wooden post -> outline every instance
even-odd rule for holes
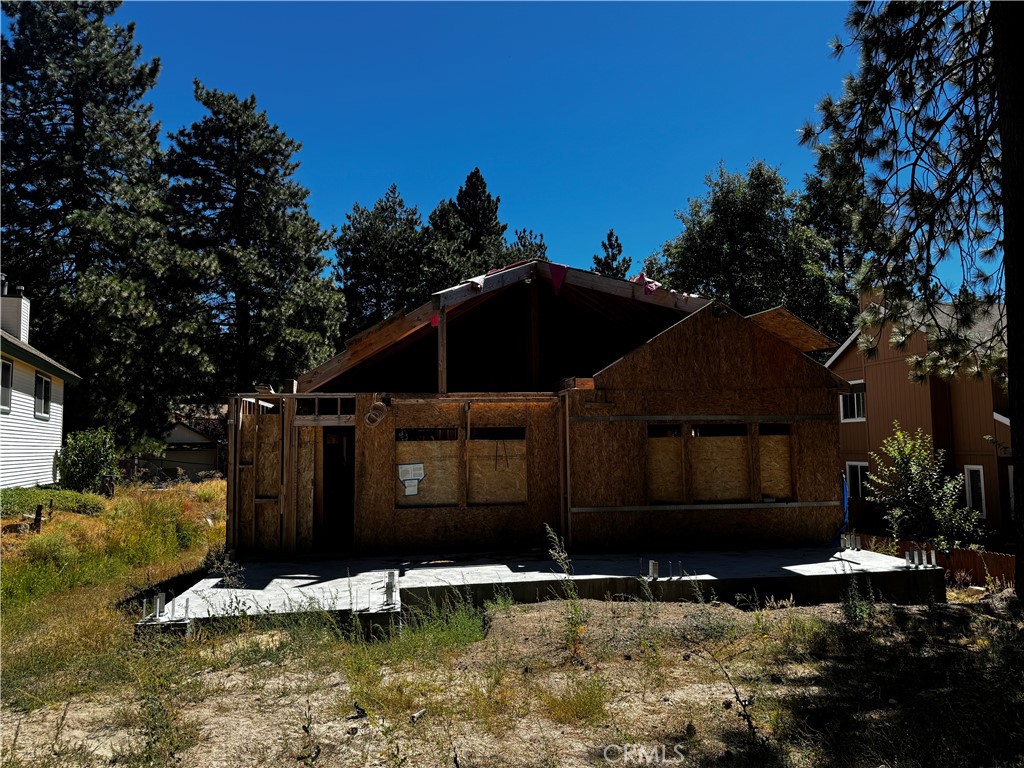
[[[438,393],[441,394],[447,393],[448,389],[447,376],[447,331],[446,308],[442,307],[439,311],[438,316],[438,350],[437,354],[438,364]]]
[[[294,553],[296,546],[296,495],[295,491],[296,473],[296,440],[297,434],[294,427],[294,417],[296,409],[296,398],[282,398],[281,406],[282,414],[282,482],[279,496],[283,533],[281,541],[282,550],[288,553]]]
[[[226,547],[229,551],[235,549],[237,537],[236,530],[238,523],[238,515],[234,503],[238,480],[236,463],[237,459],[237,450],[236,445],[238,422],[238,398],[230,398],[228,405],[227,428],[227,446],[226,475],[227,479],[226,506],[227,523],[226,530]]]
[[[692,474],[691,457],[689,448],[692,436],[692,423],[686,422],[681,425],[682,465],[681,467],[683,480],[682,499],[683,504],[692,504]]]
[[[539,305],[539,287],[538,280],[534,279],[530,287],[531,298],[530,303],[530,330],[531,334],[530,355],[531,384],[533,391],[540,391],[540,358]]]
[[[466,402],[463,407],[462,420],[462,434],[459,440],[459,461],[462,465],[461,480],[458,496],[460,508],[465,508],[468,503],[468,490],[470,479],[470,469],[468,461],[468,444],[471,426],[471,402]]]
[[[759,503],[763,502],[760,459],[759,430],[759,424],[751,423],[748,427],[748,443],[750,490],[750,497],[752,502]]]

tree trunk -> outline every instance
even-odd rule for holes
[[[1024,290],[1024,253],[1020,218],[1024,199],[1024,161],[1022,157],[1021,132],[1024,128],[1021,111],[1021,75],[1024,71],[1024,47],[1018,38],[1020,30],[1024,28],[1024,12],[1021,4],[1008,2],[991,2],[989,8],[993,34],[994,72],[996,77],[1001,153],[1000,161],[1003,223],[1003,259],[1005,286],[1004,298],[1007,327],[1007,346],[1012,456],[1024,447],[1024,334],[1016,321],[1019,313],[1024,323],[1024,315],[1018,305]],[[1014,510],[1017,551],[1015,589],[1018,596],[1024,595],[1024,571],[1021,547],[1024,543],[1024,513],[1020,510]],[[1013,497],[1017,505],[1024,504],[1024,471],[1015,471],[1013,481]]]

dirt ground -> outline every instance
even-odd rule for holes
[[[243,768],[263,766],[446,766],[757,765],[954,765],[956,750],[906,755],[924,735],[901,734],[901,728],[921,730],[912,710],[955,688],[968,679],[979,681],[978,654],[994,653],[1004,629],[1019,640],[1022,628],[983,604],[905,608],[874,605],[774,606],[753,610],[717,603],[697,604],[579,601],[573,614],[564,601],[489,607],[483,637],[467,644],[410,646],[392,651],[273,629],[254,630],[231,638],[197,638],[169,670],[159,653],[140,664],[137,684],[24,712],[2,710],[3,766],[167,765]],[[988,756],[987,765],[1024,765],[1005,750]],[[1011,687],[1023,681],[1015,655],[1005,669]],[[929,661],[954,665],[945,674]],[[1019,714],[1002,727],[1023,724]],[[935,719],[926,706],[920,716]]]

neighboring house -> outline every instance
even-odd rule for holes
[[[220,467],[218,445],[217,441],[205,435],[181,421],[176,421],[163,436],[165,447],[163,458],[153,459],[166,473],[172,477],[182,474],[193,480],[197,479],[200,473],[217,471]]]
[[[903,350],[894,349],[889,342],[890,328],[882,327],[874,355],[869,358],[860,351],[857,342],[860,332],[854,332],[825,365],[851,384],[851,391],[839,397],[836,409],[840,416],[840,467],[847,477],[850,500],[851,527],[880,528],[883,524],[878,511],[864,502],[866,474],[875,469],[869,453],[879,453],[883,439],[893,434],[893,423],[897,420],[904,431],[913,432],[919,428],[933,437],[935,448],[945,450],[947,474],[961,473],[964,478],[964,504],[980,511],[990,529],[1008,534],[1011,530],[1013,460],[1010,445],[1007,392],[988,375],[978,378],[962,375],[947,381],[933,375],[919,383],[909,379],[908,357],[928,353],[928,338],[923,328],[912,335]]]
[[[805,354],[836,345],[781,308],[747,318],[716,302],[544,262],[531,261],[489,273],[437,294],[425,306],[396,316],[348,340],[344,352],[300,378],[291,394],[256,393],[231,399],[228,423],[228,543],[240,556],[313,552],[446,552],[544,548],[547,524],[577,549],[608,550],[829,544],[842,526],[840,483],[833,470],[838,458],[838,417],[833,404],[848,385]]]
[[[30,302],[19,286],[11,296],[4,278],[0,292],[0,374],[0,487],[7,488],[50,484],[56,481],[55,455],[62,446],[64,393],[66,382],[80,382],[80,377],[29,344]]]

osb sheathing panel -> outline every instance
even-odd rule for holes
[[[788,435],[779,435],[765,436],[761,435],[759,439],[761,486],[763,496],[778,499],[788,499],[792,497],[790,438]]]
[[[682,440],[678,437],[663,437],[659,438],[647,438],[647,478],[648,500],[652,503],[682,503],[683,493]]]
[[[246,414],[240,413],[238,418],[240,422],[239,426],[238,441],[238,461],[240,466],[252,465],[254,461],[255,451],[256,416],[252,414]]]
[[[675,510],[574,512],[572,518],[573,548],[583,551],[607,550],[611,541],[616,548],[639,547],[649,549],[656,544],[659,549],[695,549],[788,546],[826,546],[833,540],[842,523],[842,510],[837,506],[798,508],[747,508],[724,510]]]
[[[468,504],[527,503],[527,461],[526,440],[470,440],[467,445],[468,475],[469,481],[467,494]]]
[[[372,402],[369,396],[359,396],[357,400],[356,469],[356,546],[362,551],[448,551],[494,549],[544,545],[544,523],[558,526],[559,504],[558,469],[558,411],[556,403],[504,404],[471,403],[469,421],[471,426],[523,426],[527,428],[526,461],[528,504],[396,508],[397,463],[394,433],[396,428],[464,427],[464,410],[461,403],[415,404],[396,402],[376,428],[367,427],[363,419]]]
[[[831,501],[840,499],[841,485],[838,457],[838,424],[834,422],[810,421],[794,424],[791,428],[791,454],[794,462],[795,500],[812,501]]]
[[[643,407],[654,413],[763,414],[830,413],[834,405],[832,398],[836,385],[829,373],[789,345],[731,311],[717,318],[710,305],[685,319],[627,355],[595,376],[595,384],[617,403],[624,397],[631,398],[629,405],[634,413]]]
[[[263,499],[257,501],[255,505],[256,515],[256,531],[255,550],[268,553],[274,553],[279,551],[281,546],[280,525],[280,515],[277,500]]]
[[[688,464],[692,477],[692,493],[694,503],[741,501],[750,499],[750,453],[748,437],[701,437],[688,440],[689,459]]]
[[[299,551],[310,551],[313,546],[314,506],[316,465],[316,437],[320,429],[315,427],[299,427],[296,431],[296,472],[295,487],[296,519],[296,546]]]
[[[579,422],[570,424],[570,460],[571,502],[573,507],[620,506],[646,504],[647,425],[643,422],[619,421],[615,422]]]
[[[256,479],[256,498],[275,498],[279,495],[281,482],[281,414],[262,414],[254,417],[256,424],[256,446],[255,457]]]
[[[456,439],[443,441],[420,441],[398,442],[395,447],[395,457],[396,465],[392,473],[395,492],[395,501],[398,506],[451,505],[459,503],[460,475],[460,444]],[[405,487],[399,480],[397,466],[404,464],[422,464],[425,477],[418,483],[416,495],[410,496],[405,495]]]
[[[254,545],[255,512],[254,508],[255,486],[255,469],[251,466],[241,466],[238,470],[238,486],[235,496],[235,502],[238,515],[237,540],[238,552],[243,553],[251,551]]]

